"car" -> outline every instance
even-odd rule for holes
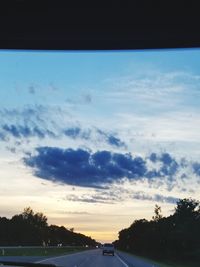
[[[114,255],[114,245],[110,243],[105,243],[103,246],[102,255],[108,254],[112,254],[113,257]]]

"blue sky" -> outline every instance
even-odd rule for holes
[[[89,235],[101,241],[110,241],[116,238],[119,230],[127,226],[135,219],[152,217],[155,203],[161,205],[164,215],[170,215],[178,198],[189,197],[199,198],[200,168],[200,49],[186,49],[184,50],[163,50],[100,52],[68,52],[0,51],[0,58],[0,161],[1,197],[0,206],[1,216],[11,216],[27,206],[46,213],[50,223],[62,224]],[[102,211],[97,215],[97,209]]]

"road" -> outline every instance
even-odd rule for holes
[[[96,250],[92,250],[81,252],[76,253],[63,256],[59,256],[46,259],[38,261],[38,262],[43,263],[49,263],[64,267],[160,267],[157,265],[155,265],[128,254],[120,252],[115,253],[115,256],[107,255],[103,256],[101,250],[99,249],[94,249]]]

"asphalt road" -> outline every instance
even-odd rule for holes
[[[0,261],[8,261],[23,262],[36,262],[40,260],[42,260],[48,257],[40,256],[0,256]]]
[[[128,254],[120,252],[115,253],[115,256],[107,255],[103,256],[101,250],[99,249],[94,249],[96,250],[92,250],[76,253],[63,256],[59,256],[41,260],[37,262],[44,263],[50,263],[54,264],[58,266],[67,267],[159,267],[158,265],[154,265],[145,261]]]

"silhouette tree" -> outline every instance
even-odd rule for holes
[[[96,246],[96,241],[84,235],[67,230],[65,227],[61,226],[52,225],[48,226],[47,217],[43,213],[39,212],[35,213],[30,207],[26,207],[21,214],[15,215],[10,219],[0,217],[0,246],[15,246],[22,245],[31,246],[36,245],[34,246],[51,245],[56,245],[61,242],[64,245],[80,245],[82,246],[87,245],[92,246]]]
[[[191,199],[184,198],[186,199],[179,200],[177,203],[177,207],[175,209],[175,214],[176,216],[181,218],[196,217],[200,214],[200,210],[199,201],[195,200],[190,198]]]
[[[140,220],[135,220],[128,228],[124,229],[119,232],[119,239],[115,242],[115,246],[120,249],[141,255],[156,258],[180,261],[181,263],[195,261],[199,263],[200,261],[200,206],[199,201],[189,198],[190,199],[185,198],[178,201],[173,214],[167,217],[163,217],[161,213],[161,206],[156,205],[154,210],[155,214],[150,221],[144,219]]]
[[[47,217],[42,214],[44,213],[39,212],[34,214],[33,210],[29,207],[28,207],[26,208],[25,208],[22,214],[23,221],[24,220],[25,220],[29,223],[39,228],[46,227],[47,225]]]
[[[155,216],[152,217],[153,220],[157,222],[162,218],[161,209],[161,207],[156,204],[155,207],[154,211],[155,215]]]

